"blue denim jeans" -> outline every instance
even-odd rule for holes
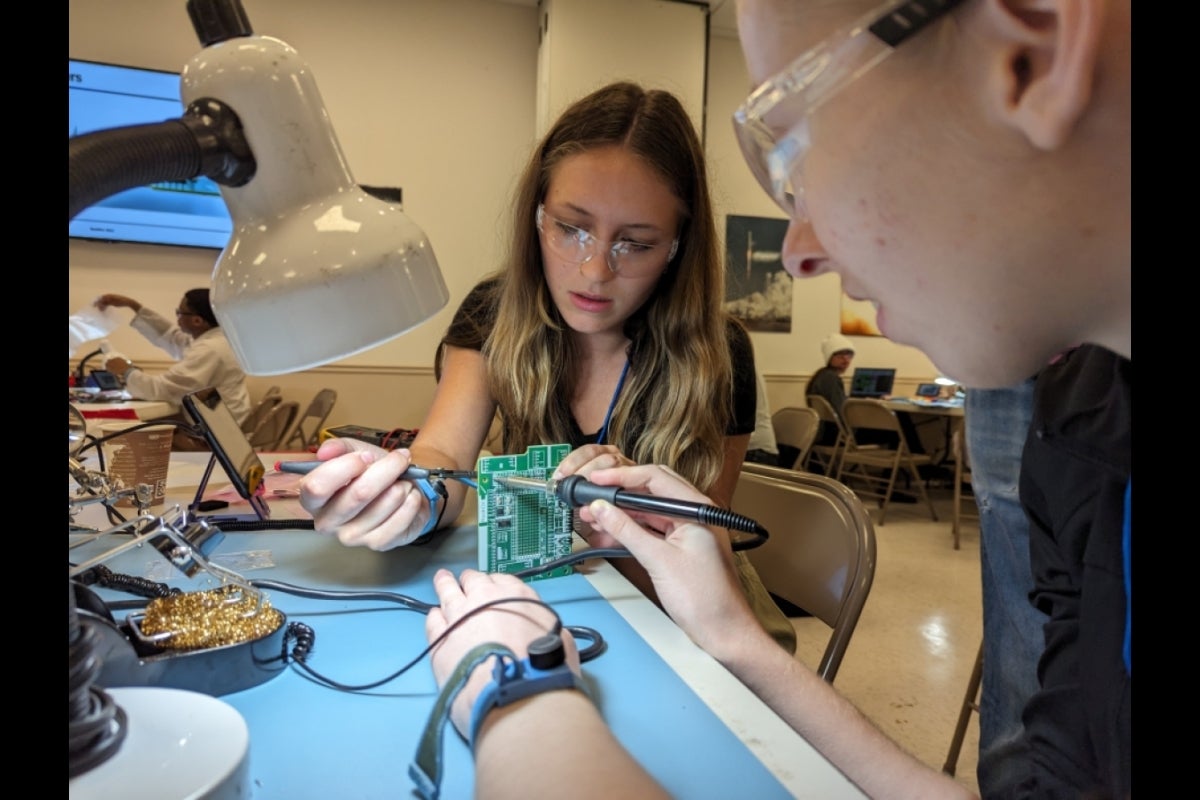
[[[982,599],[984,642],[980,707],[980,751],[976,773],[982,798],[1003,796],[1021,776],[1017,773],[1023,749],[1021,713],[1027,700],[1037,689],[1036,665],[1043,648],[1042,627],[1047,618],[1028,601],[1033,584],[1029,550],[1029,527],[1017,493],[1021,456],[1031,418],[1034,381],[1003,389],[967,390],[965,402],[965,427],[975,495],[980,510]]]

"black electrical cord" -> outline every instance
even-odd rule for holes
[[[69,777],[80,775],[108,760],[117,752],[127,735],[127,715],[103,689],[93,685],[100,668],[100,661],[95,655],[97,645],[94,630],[81,624],[76,606],[74,584],[69,589]]]
[[[82,387],[85,379],[85,366],[89,360],[102,353],[103,349],[99,348],[88,353],[81,358],[75,371],[76,387]]]
[[[253,579],[248,581],[250,585],[256,588],[273,590],[300,597],[323,600],[376,600],[395,603],[411,610],[427,613],[438,606],[398,593],[380,590],[357,590],[353,591],[320,589],[300,586],[279,581],[263,579]]]
[[[590,548],[579,550],[540,565],[517,571],[511,574],[523,579],[542,574],[564,566],[573,565],[579,562],[595,558],[619,558],[632,557],[630,551],[623,547],[614,547],[610,548]],[[739,539],[731,542],[731,550],[736,551],[749,550],[762,545],[767,539],[766,535],[751,534],[749,538]]]
[[[511,597],[494,600],[472,609],[446,628],[441,635],[432,641],[411,660],[393,673],[378,680],[366,684],[352,685],[340,683],[318,672],[302,660],[294,659],[297,666],[315,680],[328,687],[351,692],[359,692],[371,690],[390,682],[401,676],[417,664],[451,633],[471,618],[487,609],[506,604],[526,603],[544,608],[554,615],[555,621],[551,633],[559,634],[563,628],[561,619],[553,607],[538,598]]]
[[[76,576],[77,581],[86,586],[96,586],[152,599],[177,595],[182,593],[181,589],[142,577],[114,572],[103,564],[98,564]]]
[[[268,589],[311,599],[334,600],[378,600],[396,603],[412,610],[427,613],[438,606],[402,594],[379,590],[359,591],[329,590],[298,586],[273,580],[257,579],[248,582],[255,588]],[[606,651],[607,643],[602,635],[595,629],[585,626],[562,626],[560,620],[556,629],[565,627],[577,640],[591,642],[587,647],[579,648],[580,663],[586,663]],[[387,680],[397,677],[413,665],[410,664]],[[434,646],[435,642],[412,663],[418,661]],[[553,612],[543,601],[529,601],[539,602]],[[551,568],[546,566],[543,571]]]
[[[298,519],[238,520],[224,520],[216,522],[216,526],[225,532],[276,530],[314,530],[314,524],[313,519]]]
[[[202,435],[201,430],[197,427],[181,421],[168,419],[157,419],[138,423],[101,437],[97,437],[91,434],[85,435],[86,442],[78,451],[80,455],[92,448],[97,448],[97,457],[102,470],[104,464],[103,449],[99,445],[141,429],[158,426],[168,425],[184,429],[187,433],[198,437]]]
[[[590,548],[577,551],[542,564],[512,573],[516,577],[524,579],[552,571],[561,567],[575,564],[585,560],[596,558],[616,558],[631,557],[631,553],[626,548],[620,547],[612,548]]]
[[[528,603],[544,607],[554,615],[555,621],[552,632],[559,633],[565,628],[577,639],[591,643],[578,650],[581,663],[587,663],[607,650],[607,642],[597,630],[584,626],[564,626],[558,613],[547,602],[534,598],[501,598],[473,609],[446,629],[440,637],[428,645],[412,660],[390,675],[367,684],[355,685],[343,684],[318,672],[306,662],[315,641],[315,633],[305,623],[291,622],[285,632],[282,657],[285,663],[289,661],[287,642],[296,641],[289,659],[316,681],[328,687],[344,691],[361,692],[376,688],[398,678],[418,663],[446,636],[466,620],[485,609],[507,603]],[[276,591],[304,598],[321,600],[382,601],[396,604],[406,609],[426,614],[438,606],[403,594],[382,590],[333,590],[308,587],[267,579],[252,579],[247,581],[253,588]],[[87,582],[151,598],[178,593],[178,589],[132,576],[115,574],[101,566],[84,573]],[[106,604],[111,611],[144,607],[143,601],[117,601]]]

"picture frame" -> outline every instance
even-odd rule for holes
[[[724,308],[751,331],[773,333],[790,333],[792,328],[793,279],[783,268],[781,252],[789,220],[735,215],[726,215],[726,280]]]

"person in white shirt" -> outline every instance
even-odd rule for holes
[[[765,380],[761,372],[756,367],[756,422],[754,431],[751,433],[744,460],[776,466],[780,465],[780,451],[775,437]]]
[[[104,367],[120,378],[130,395],[137,399],[166,401],[178,408],[184,395],[203,388],[215,387],[239,425],[250,412],[251,402],[244,372],[236,359],[231,347],[213,312],[207,287],[186,291],[176,309],[174,323],[132,298],[117,294],[103,294],[94,303],[102,311],[110,306],[128,308],[136,312],[130,325],[151,342],[177,359],[177,363],[161,374],[148,374],[124,356],[111,356]]]

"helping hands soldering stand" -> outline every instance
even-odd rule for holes
[[[132,538],[69,567],[73,598],[82,624],[91,629],[101,661],[99,680],[106,686],[164,686],[220,695],[258,685],[278,673],[286,665],[281,657],[286,620],[241,574],[212,562],[208,557],[225,536],[219,528],[175,505],[160,517],[145,513],[111,529],[83,537],[69,546],[75,548],[117,533],[130,533]],[[204,592],[178,593],[151,602],[146,612],[131,614],[120,624],[100,597],[76,580],[125,551],[148,545],[188,578],[205,572],[220,580],[220,588]],[[164,607],[151,621],[148,613],[155,602],[185,605],[205,618],[189,621],[181,611]],[[224,618],[214,623],[216,605]],[[173,620],[164,627],[163,619]]]
[[[69,569],[69,776],[72,796],[105,796],[116,787],[142,785],[148,764],[162,766],[155,780],[155,794],[163,798],[209,796],[248,798],[248,729],[236,711],[214,697],[259,685],[285,669],[286,619],[237,573],[214,564],[207,557],[224,536],[220,530],[201,519],[190,519],[178,505],[161,517],[145,514],[113,529],[85,537],[88,543],[123,530],[134,534],[131,539]],[[122,627],[99,596],[74,579],[109,558],[147,543],[189,578],[203,570],[222,580],[218,590],[187,593],[170,592],[151,600],[142,616],[130,615]],[[187,769],[171,769],[181,758],[188,759]],[[118,489],[104,498],[108,500],[126,490]],[[177,743],[188,742],[185,752]]]
[[[69,499],[69,550],[86,549],[90,557],[79,563],[69,564],[73,621],[78,621],[77,601],[90,616],[89,623],[107,648],[102,678],[107,686],[166,685],[220,694],[259,683],[270,675],[253,668],[246,674],[225,664],[205,664],[202,671],[195,670],[195,663],[216,657],[195,653],[260,639],[282,629],[282,615],[270,608],[259,591],[237,573],[207,559],[225,535],[210,519],[192,517],[177,504],[160,517],[149,512],[155,488],[148,483],[126,488],[120,479],[87,467],[77,459],[88,439],[87,422],[73,405],[69,418],[69,473],[78,488]],[[116,576],[99,566],[123,552],[149,544],[185,576],[193,577],[203,570],[221,581],[219,590],[185,594],[134,576]],[[102,504],[110,507],[126,497],[135,500],[138,516],[103,531],[75,524],[75,516],[83,506]],[[96,584],[130,590],[145,596],[155,596],[142,616],[130,615],[121,629],[107,604],[87,586]],[[99,540],[123,532],[131,535],[128,540],[104,550]],[[276,648],[257,661],[274,662]],[[201,494],[212,468],[211,460],[201,484]],[[186,650],[192,658],[181,660],[177,654]],[[189,665],[182,676],[179,664]]]
[[[88,469],[72,455],[69,459],[69,475],[75,480],[78,487],[75,496],[69,498],[69,532],[93,531],[99,536],[109,532],[77,525],[74,518],[82,507],[98,503],[110,506],[123,499],[132,499],[137,508],[138,518],[132,522],[144,519],[153,501],[154,487],[148,484],[140,484],[130,488],[124,486],[120,480],[105,473]],[[128,522],[118,526],[123,529],[132,524]],[[84,539],[73,544],[82,544],[92,539]]]

